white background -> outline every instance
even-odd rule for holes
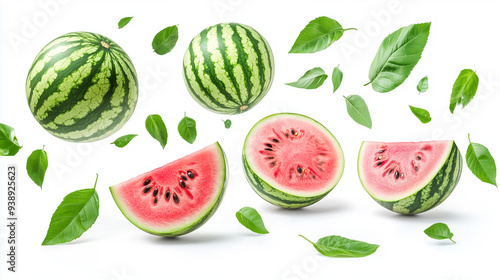
[[[15,157],[1,158],[1,225],[5,224],[6,164],[18,164],[18,264],[16,273],[7,272],[6,263],[6,226],[1,227],[0,279],[367,279],[499,279],[500,195],[498,188],[481,182],[465,167],[455,192],[440,207],[416,216],[401,216],[386,210],[372,200],[359,183],[356,166],[358,150],[363,140],[410,141],[437,139],[455,139],[464,158],[470,131],[472,140],[488,147],[493,156],[500,160],[498,137],[500,74],[498,66],[500,59],[498,32],[500,3],[492,1],[259,1],[237,0],[181,1],[15,1],[1,1],[0,7],[0,122],[13,126],[23,148]],[[67,143],[48,134],[34,120],[26,103],[24,85],[28,69],[39,50],[54,38],[71,31],[91,31],[110,37],[127,51],[137,68],[140,85],[140,101],[131,119],[119,132],[107,139],[90,144]],[[253,124],[265,116],[279,112],[294,112],[308,115],[325,125],[338,139],[346,157],[344,174],[336,188],[319,203],[304,209],[292,211],[274,207],[258,197],[247,183],[242,172],[241,151],[244,138]],[[225,198],[218,211],[206,225],[191,234],[173,239],[162,238],[143,233],[124,218],[113,201],[108,187],[197,150],[218,140],[225,150],[230,164],[230,179]],[[189,96],[182,78],[182,56],[192,37],[207,26],[226,21],[240,22],[254,27],[268,40],[274,52],[276,64],[275,80],[270,92],[258,106],[245,114],[229,117],[234,125],[226,131],[221,120],[227,117],[206,111]],[[380,94],[362,85],[368,81],[368,70],[383,37],[403,26],[432,20],[429,40],[420,61],[403,85],[390,93]],[[41,246],[52,214],[65,195],[75,190],[93,187],[96,172],[100,175],[97,188],[101,205],[99,219],[79,240],[63,245]],[[318,16],[328,16],[337,20],[346,28],[355,27],[359,31],[349,31],[327,50],[313,54],[287,54],[298,34],[308,22]],[[325,258],[297,234],[302,234],[313,240],[334,234],[378,244],[380,248],[371,256],[356,259]],[[457,109],[453,116],[448,109],[452,84],[463,68],[476,70],[481,82],[476,97],[465,109]],[[340,89],[333,95],[330,77],[318,90],[296,89],[283,84],[297,79],[308,69],[320,66],[329,74],[338,64],[345,75]],[[49,157],[49,167],[42,190],[28,178],[25,167],[28,154],[44,145]],[[343,96],[360,94],[369,106],[373,122],[371,130],[354,123],[347,114]],[[243,206],[252,206],[260,212],[271,234],[261,236],[251,233],[239,224],[233,214]],[[151,41],[158,30],[179,23],[180,38],[173,52],[159,57],[151,50]],[[161,114],[170,134],[165,150],[146,133],[144,119],[152,113]],[[177,134],[177,124],[185,112],[197,121],[198,137],[193,146],[187,143]],[[422,231],[435,222],[446,222],[455,234],[456,245],[447,240],[439,241],[428,238]],[[429,110],[433,119],[429,124],[421,124],[408,109],[409,104]],[[118,137],[130,133],[140,134],[127,147],[120,149],[108,144]],[[415,86],[426,74],[429,78],[430,89],[419,96]],[[116,24],[124,16],[135,16],[129,25],[119,31]]]

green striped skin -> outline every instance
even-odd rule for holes
[[[448,157],[435,177],[418,191],[411,195],[396,201],[383,201],[372,196],[372,198],[385,208],[395,212],[407,215],[417,214],[431,209],[442,203],[452,192],[458,183],[461,175],[463,163],[461,154],[455,142],[453,145]]]
[[[249,26],[233,23],[224,23],[209,27],[193,38],[184,56],[183,65],[184,78],[186,86],[190,94],[197,102],[210,111],[222,114],[238,114],[247,111],[259,103],[269,90],[271,86],[274,74],[274,58],[269,44],[259,33]]]
[[[26,94],[29,107],[33,115],[43,128],[56,137],[73,142],[90,142],[99,140],[109,136],[121,128],[131,116],[136,106],[138,95],[138,83],[135,69],[128,55],[115,43],[108,38],[94,33],[84,32],[76,32],[66,34],[55,39],[42,49],[35,59],[29,71],[26,83]]]
[[[270,185],[250,169],[246,158],[243,154],[243,160],[245,175],[250,185],[257,194],[262,198],[272,204],[280,207],[292,209],[301,208],[312,204],[317,202],[327,195],[329,192],[318,196],[306,197],[302,197],[294,195],[289,194],[275,188]]]

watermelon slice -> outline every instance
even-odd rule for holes
[[[298,208],[310,205],[318,201],[328,194],[340,180],[344,167],[344,158],[342,148],[335,138],[326,128],[316,121],[306,116],[290,113],[281,113],[268,116],[255,124],[246,137],[243,150],[243,161],[246,178],[255,191],[265,200],[275,205],[286,208]]]
[[[120,210],[129,221],[140,229],[152,234],[164,236],[176,236],[188,233],[200,227],[214,214],[220,203],[224,192],[227,180],[227,166],[225,154],[217,142],[194,153],[122,183],[110,187],[111,193]]]
[[[403,142],[399,143],[377,142],[363,142],[360,149],[358,160],[358,171],[360,180],[365,189],[379,204],[392,211],[404,214],[415,214],[423,212],[435,207],[444,201],[451,193],[457,185],[461,175],[462,167],[462,158],[457,146],[454,141],[429,141],[425,142]]]

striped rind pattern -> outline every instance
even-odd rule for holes
[[[47,131],[55,136],[68,141],[79,142],[89,142],[102,139],[112,134],[121,128],[131,116],[135,108],[138,97],[138,82],[135,69],[130,59],[123,49],[108,38],[98,34],[87,32],[75,32],[66,34],[55,39],[42,49],[35,59],[29,71],[26,83],[26,94],[29,107],[34,117]]]
[[[274,74],[274,58],[269,44],[259,33],[249,26],[235,23],[224,23],[209,27],[193,38],[185,54],[183,61],[184,78],[188,91],[197,102],[210,111],[223,114],[238,114],[247,111],[260,102],[270,89]]]
[[[442,203],[452,192],[458,183],[461,175],[463,164],[462,157],[455,142],[454,142],[447,159],[439,171],[433,179],[417,192],[405,198],[395,201],[383,201],[373,197],[378,203],[386,208],[395,212],[408,215],[420,213],[431,209]]]
[[[255,192],[262,198],[272,204],[280,207],[293,209],[300,208],[313,204],[317,202],[327,195],[329,191],[321,195],[308,197],[303,197],[290,194],[284,192],[273,187],[260,177],[250,168],[245,155],[243,155],[243,159],[244,171],[246,177],[250,185]]]

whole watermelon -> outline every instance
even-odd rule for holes
[[[138,83],[135,69],[129,57],[122,48],[108,38],[98,34],[87,32],[76,32],[66,34],[57,38],[44,47],[36,57],[29,71],[26,83],[26,94],[29,107],[33,115],[43,128],[56,137],[73,142],[87,142],[96,141],[109,136],[121,128],[131,116],[136,106],[138,95]]]
[[[183,62],[184,79],[188,90],[192,97],[204,107],[211,111],[222,114],[238,114],[247,111],[261,101],[270,89],[274,74],[274,58],[270,47],[266,40],[254,29],[246,25],[234,23],[224,23],[209,27],[193,38],[185,54]]]

